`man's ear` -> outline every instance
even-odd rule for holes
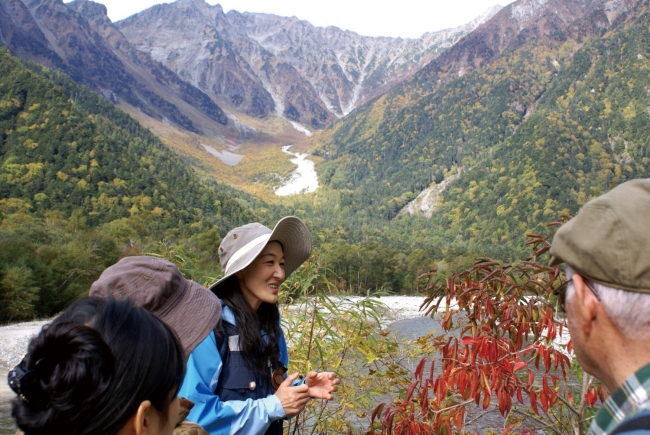
[[[578,317],[575,320],[580,326],[585,335],[589,335],[594,325],[593,324],[595,320],[597,320],[600,304],[599,300],[596,296],[587,286],[581,275],[576,273],[572,276],[574,291],[572,298],[576,305],[573,314]]]
[[[152,421],[151,414],[153,410],[152,404],[149,400],[145,400],[139,405],[138,409],[134,415],[135,418],[134,423],[134,431],[135,435],[148,435],[152,433]]]

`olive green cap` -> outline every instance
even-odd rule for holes
[[[610,191],[590,201],[582,207],[577,215],[559,228],[554,237],[550,251],[552,266],[565,262],[579,273],[607,286],[634,292],[650,293],[650,179],[638,179],[623,183]]]

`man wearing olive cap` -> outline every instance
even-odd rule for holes
[[[551,249],[552,265],[566,263],[566,314],[576,356],[584,370],[598,378],[612,393],[599,410],[588,432],[593,435],[610,434],[650,434],[650,179],[638,179],[621,184],[607,193],[585,204],[576,216],[560,228],[554,237]]]

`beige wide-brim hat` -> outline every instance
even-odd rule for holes
[[[222,278],[209,287],[213,291],[228,278],[251,264],[269,242],[276,241],[282,243],[285,262],[285,279],[303,263],[311,255],[312,243],[311,235],[307,227],[299,218],[292,216],[281,218],[272,230],[259,223],[251,223],[231,230],[224,238],[219,247],[219,257],[224,274]]]
[[[132,298],[137,306],[142,306],[155,315],[173,330],[180,340],[186,359],[195,347],[202,342],[215,327],[221,316],[221,302],[210,290],[193,281],[186,279],[175,265],[167,260],[150,256],[135,256],[124,258],[106,269],[92,285],[90,291],[90,296],[119,299]]]

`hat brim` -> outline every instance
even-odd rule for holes
[[[564,263],[564,260],[559,257],[555,256],[552,256],[549,265],[551,267],[553,267],[561,264]]]
[[[272,241],[277,241],[282,244],[285,263],[285,279],[289,277],[301,264],[308,259],[311,253],[312,245],[311,235],[307,227],[299,218],[292,216],[287,216],[278,221],[271,233],[266,237],[260,237],[258,242],[245,254],[240,257],[231,265],[229,265],[227,273],[220,279],[208,288],[213,291],[226,280],[233,275],[249,266],[258,256],[267,244]]]
[[[221,316],[222,307],[219,299],[209,290],[194,281],[186,280],[182,298],[178,302],[173,309],[165,313],[156,313],[158,317],[175,331],[183,349],[186,361],[190,354],[208,335],[216,326]]]

